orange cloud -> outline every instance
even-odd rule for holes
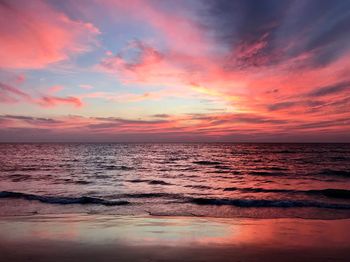
[[[134,83],[152,86],[163,86],[170,90],[169,94],[177,89],[179,97],[193,96],[194,91],[199,95],[209,97],[226,102],[232,105],[232,113],[239,112],[264,114],[292,121],[299,121],[302,114],[304,123],[318,120],[320,113],[325,114],[335,119],[346,112],[346,108],[349,104],[348,100],[341,99],[341,96],[348,95],[350,87],[346,71],[350,69],[349,54],[325,67],[308,67],[302,66],[313,54],[303,54],[272,66],[268,65],[241,67],[241,57],[251,57],[265,45],[262,40],[250,47],[246,47],[237,50],[237,55],[232,58],[227,58],[218,56],[214,59],[204,56],[192,56],[170,50],[161,51],[145,43],[138,41],[132,42],[131,47],[138,51],[139,56],[135,59],[129,60],[121,53],[102,61],[101,67],[109,72],[114,73],[127,84]],[[340,92],[328,92],[326,96],[318,90],[344,82],[342,88],[336,89]],[[310,97],[311,93],[322,94],[316,97]],[[230,67],[223,67],[227,63]]]
[[[155,4],[151,1],[141,1],[135,0],[127,3],[120,1],[106,1],[113,12],[126,12],[133,20],[150,25],[165,43],[148,39],[143,41],[137,40],[131,41],[125,49],[113,56],[109,54],[101,63],[100,67],[116,76],[126,84],[139,84],[147,86],[162,86],[171,91],[181,93],[182,97],[191,96],[195,93],[200,97],[205,96],[231,104],[232,113],[243,113],[258,114],[280,119],[296,124],[300,122],[309,123],[320,121],[325,115],[333,120],[340,119],[348,114],[346,107],[350,106],[349,98],[349,86],[332,89],[338,92],[327,92],[327,88],[349,82],[350,54],[346,48],[342,49],[342,56],[335,56],[331,49],[324,48],[322,40],[318,49],[305,44],[310,40],[307,35],[301,35],[300,42],[294,36],[283,39],[284,25],[278,21],[270,21],[268,14],[262,17],[265,24],[250,27],[251,23],[244,20],[242,26],[247,28],[247,36],[244,29],[239,39],[209,37],[208,29],[192,17],[188,16],[185,7],[180,5],[173,8]],[[225,29],[235,37],[240,24],[236,24],[234,16],[225,12],[238,11],[218,9],[227,16],[214,17],[218,20],[223,19]],[[326,33],[313,27],[315,35]],[[137,53],[137,57],[130,60],[129,52]],[[322,39],[327,42],[331,39],[326,37]],[[215,34],[226,33],[227,32],[210,32]],[[321,94],[316,97],[309,94]],[[249,35],[250,31],[258,33]],[[326,89],[324,93],[317,91]],[[252,23],[259,23],[255,19]]]

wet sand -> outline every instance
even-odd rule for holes
[[[226,219],[199,217],[163,217],[141,216],[113,216],[71,214],[67,215],[41,215],[0,217],[0,261],[350,261],[350,235],[347,231],[350,227],[350,219],[338,220],[275,219],[246,219],[238,218]]]

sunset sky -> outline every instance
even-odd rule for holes
[[[133,142],[163,141],[176,142],[188,141],[277,142],[350,142],[350,1],[326,0],[305,1],[271,0],[252,1],[216,0],[51,0],[1,0],[0,8],[0,141],[54,141]]]

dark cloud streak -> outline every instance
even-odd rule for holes
[[[348,82],[343,82],[337,83],[333,85],[325,86],[317,88],[316,87],[315,89],[306,95],[309,97],[318,97],[325,96],[333,94],[338,93],[345,91],[350,91],[350,81],[346,81]]]
[[[324,66],[336,60],[344,53],[350,50],[350,34],[348,33],[350,21],[350,1],[336,0],[332,1],[324,0],[309,0],[305,1],[289,0],[263,0],[259,1],[249,0],[244,1],[236,0],[203,0],[209,12],[203,19],[205,24],[217,37],[219,42],[230,48],[235,52],[250,48],[262,41],[263,42],[259,49],[235,62],[232,66],[255,66],[277,64],[307,53],[311,56],[299,66]],[[238,57],[230,57],[234,60]]]

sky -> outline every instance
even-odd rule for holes
[[[350,1],[342,0],[259,0],[64,0],[0,0],[0,142],[350,142]]]

